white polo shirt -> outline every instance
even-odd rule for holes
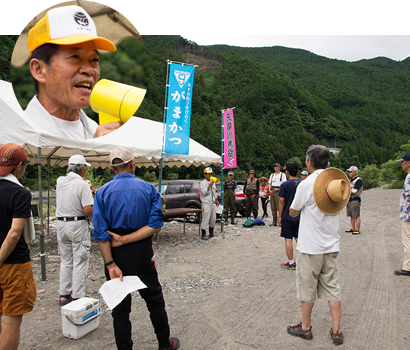
[[[303,253],[314,255],[324,254],[339,251],[339,242],[340,238],[339,231],[339,213],[335,215],[327,215],[320,211],[315,202],[313,194],[313,189],[316,178],[324,169],[320,169],[315,171],[299,184],[293,201],[290,208],[300,211],[300,217],[298,239],[296,249]]]
[[[28,105],[25,111],[26,115],[30,117],[40,128],[54,135],[70,139],[81,140],[92,139],[98,126],[98,124],[87,116],[81,109],[80,112],[80,119],[76,121],[66,121],[49,114],[47,110],[43,107],[36,96],[34,96]]]
[[[83,180],[81,176],[71,171],[67,176],[62,176],[57,179],[56,188],[56,217],[76,217],[85,215],[83,207],[93,205],[93,199],[91,190],[89,184]]]

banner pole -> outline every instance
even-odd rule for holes
[[[168,98],[169,76],[169,68],[171,63],[170,60],[167,60],[167,69],[166,84],[164,108],[163,132],[162,139],[162,145],[161,156],[160,167],[159,188],[159,192],[161,195],[162,187],[163,165],[164,146],[165,142],[166,130],[166,119],[168,107],[167,104]]]

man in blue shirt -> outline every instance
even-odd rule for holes
[[[288,259],[288,262],[281,264],[281,267],[296,270],[296,263],[293,259],[293,237],[297,243],[300,214],[293,218],[289,214],[289,208],[294,198],[297,187],[301,181],[296,178],[298,171],[298,164],[292,162],[285,165],[286,171],[287,181],[283,182],[279,189],[278,223],[281,228],[281,237],[285,237],[285,248]]]
[[[402,168],[407,174],[405,179],[400,198],[400,212],[399,217],[402,222],[402,240],[404,248],[404,260],[403,264],[402,269],[394,271],[396,275],[410,276],[410,153],[407,153],[400,159],[396,161],[401,162]]]
[[[116,174],[113,180],[101,187],[96,193],[93,213],[94,239],[98,241],[99,247],[105,262],[105,273],[107,280],[118,278],[129,275],[137,275],[148,288],[139,290],[140,295],[146,302],[158,341],[160,350],[173,350],[179,348],[179,340],[175,338],[169,338],[170,332],[164,299],[153,259],[152,236],[159,231],[163,225],[163,215],[160,195],[154,186],[135,177],[135,168],[133,152],[129,149],[121,146],[114,149],[110,155],[111,170]],[[118,349],[125,350],[132,350],[133,342],[131,338],[131,324],[129,317],[131,310],[131,293],[126,298],[112,310],[115,338]]]

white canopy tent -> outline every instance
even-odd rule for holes
[[[1,123],[0,134],[0,143],[13,142],[24,146],[31,157],[38,158],[37,149],[41,150],[40,156],[42,165],[46,163],[48,159],[61,162],[61,165],[66,165],[69,157],[74,154],[82,154],[95,167],[105,167],[109,165],[108,155],[116,147],[120,145],[130,148],[136,157],[135,162],[138,167],[159,164],[162,152],[163,123],[136,117],[132,117],[128,122],[118,129],[107,135],[97,138],[83,141],[67,139],[55,136],[43,130],[28,117],[24,113],[16,98],[11,84],[0,80],[0,119]],[[169,166],[200,165],[221,164],[221,157],[190,138],[190,151],[188,155],[178,155],[164,154],[164,164]]]
[[[43,130],[25,114],[16,98],[11,84],[0,80],[0,144],[11,142],[19,144],[25,147],[30,158],[34,158],[38,164],[39,182],[39,191],[40,221],[41,231],[40,240],[42,280],[46,280],[45,266],[42,193],[41,178],[41,166],[45,164],[54,164],[66,165],[70,156],[74,154],[82,154],[95,167],[109,167],[109,153],[117,146],[126,146],[134,152],[136,166],[160,165],[162,151],[163,123],[157,122],[136,117],[132,117],[125,125],[107,135],[98,138],[81,141],[58,137]],[[188,155],[177,155],[163,154],[163,164],[171,166],[180,166],[221,164],[221,157],[190,138],[190,151]]]

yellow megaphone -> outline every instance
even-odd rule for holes
[[[220,181],[220,179],[212,176],[210,177],[210,181],[212,181],[216,183],[217,185]]]
[[[93,111],[99,114],[99,119],[100,125],[106,123],[118,121],[122,124],[126,123],[134,114],[137,110],[142,102],[146,92],[146,90],[128,85],[104,79],[101,79],[94,87],[91,93],[90,100],[91,107]]]

